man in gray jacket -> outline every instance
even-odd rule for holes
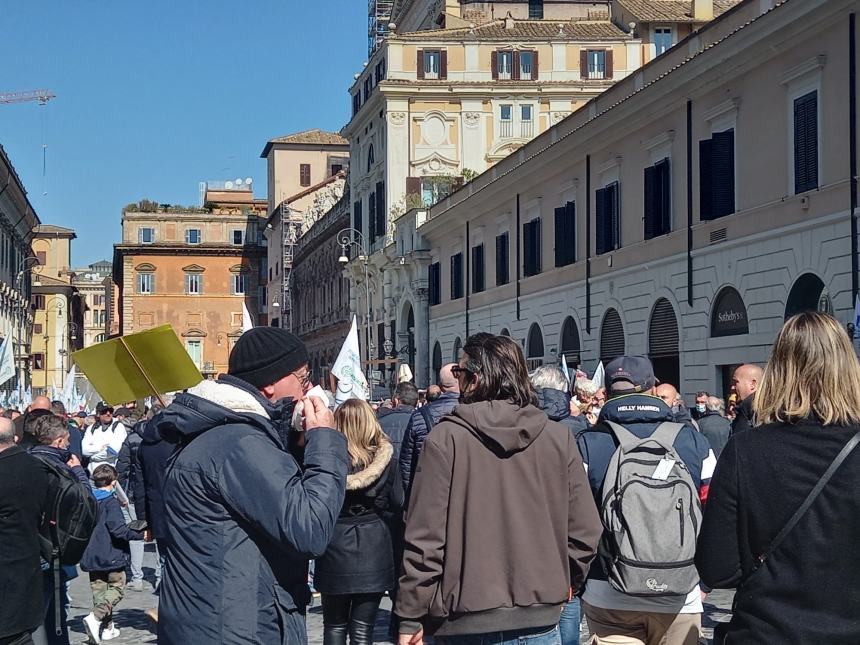
[[[305,612],[310,596],[307,581],[307,561],[326,552],[344,497],[349,458],[344,436],[335,430],[333,416],[321,399],[304,397],[304,433],[292,432],[294,405],[310,388],[305,345],[295,336],[280,328],[258,327],[243,333],[229,356],[229,374],[214,381],[205,381],[178,397],[157,419],[159,434],[176,447],[168,463],[163,489],[168,538],[166,564],[160,596],[158,640],[161,645],[188,645],[195,643],[290,645],[306,643]],[[299,444],[304,446],[303,464],[293,454],[300,457]]]

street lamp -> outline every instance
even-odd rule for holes
[[[30,371],[24,367],[29,364],[26,362],[27,358],[25,351],[26,347],[24,336],[24,323],[29,304],[29,293],[26,293],[21,296],[22,286],[22,280],[26,274],[42,264],[40,260],[37,256],[29,256],[22,259],[19,264],[17,273],[14,282],[14,289],[19,295],[19,304],[15,307],[16,311],[17,343],[13,343],[13,351],[17,344],[16,362],[18,369],[24,371],[25,375]],[[21,376],[22,375],[18,374],[18,383],[20,384]]]
[[[371,359],[373,347],[371,341],[371,311],[370,290],[368,274],[368,255],[361,232],[354,228],[349,227],[341,230],[337,235],[336,239],[341,248],[341,254],[338,259],[339,263],[346,265],[350,262],[347,252],[348,247],[353,246],[361,253],[355,258],[362,262],[364,273],[365,294],[367,315],[366,322],[367,381],[372,393],[371,378]]]
[[[45,328],[44,332],[45,350],[45,384],[44,386],[46,393],[48,389],[48,367],[47,363],[49,354],[50,327],[48,317],[50,312],[54,309],[54,304],[58,319],[63,318],[64,300],[59,296],[55,296],[47,300],[45,307]],[[63,346],[57,350],[57,354],[61,356],[61,369],[62,367]],[[56,371],[56,361],[54,361],[54,371]]]

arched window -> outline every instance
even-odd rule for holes
[[[510,333],[508,329],[507,328],[503,328],[500,332],[500,335],[503,336],[510,337]]]
[[[440,343],[437,341],[434,345],[433,349],[432,360],[432,367],[434,375],[434,382],[438,384],[439,378],[439,373],[441,369],[442,365],[442,353]]]
[[[103,332],[102,334],[98,334],[95,338],[94,341],[96,344],[100,343],[105,342],[106,338],[106,336]]]
[[[600,342],[600,359],[605,366],[613,359],[624,355],[625,351],[625,343],[623,326],[619,313],[613,308],[609,308],[606,313],[601,327]]]
[[[652,362],[656,376],[661,382],[671,384],[677,387],[680,386],[680,371],[679,332],[677,319],[671,303],[666,298],[659,298],[655,304],[649,326],[649,357]]]
[[[462,342],[459,336],[455,340],[453,348],[453,357],[452,361],[456,363],[459,359],[462,347]]]
[[[571,372],[575,371],[581,361],[581,352],[580,339],[575,320],[571,317],[567,317],[564,321],[562,327],[561,337],[559,345],[561,354],[567,362],[568,368]]]
[[[720,337],[749,334],[749,322],[744,302],[740,294],[734,287],[726,286],[716,296],[711,316],[711,337]]]
[[[807,273],[800,276],[795,282],[791,289],[786,303],[785,314],[785,320],[796,314],[808,311],[821,311],[832,315],[833,311],[832,303],[824,283],[816,274]]]
[[[369,172],[375,162],[374,147],[371,143],[368,149],[367,164],[367,168]]]
[[[542,333],[537,323],[533,323],[529,329],[526,346],[526,356],[529,369],[535,369],[544,363],[544,345]]]

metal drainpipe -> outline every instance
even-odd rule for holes
[[[470,294],[471,249],[470,242],[470,224],[467,220],[465,227],[465,246],[464,250],[465,278],[464,282],[465,300],[465,338],[469,338],[469,316]]]
[[[590,283],[591,275],[591,164],[590,155],[586,155],[586,206],[585,210],[586,216],[586,282],[585,286],[586,290],[586,333],[591,334],[591,287]]]
[[[692,231],[693,221],[693,203],[692,180],[693,171],[692,162],[692,101],[688,99],[686,107],[686,143],[687,165],[686,169],[687,207],[687,301],[689,306],[693,307],[693,262],[692,257],[693,235]]]
[[[519,322],[521,313],[520,304],[520,300],[521,256],[520,251],[521,237],[520,214],[520,195],[518,192],[516,195],[516,318]]]
[[[858,283],[858,246],[857,197],[857,101],[856,78],[856,14],[852,12],[849,16],[849,112],[850,188],[851,240],[851,264],[852,304],[856,302],[859,287]]]

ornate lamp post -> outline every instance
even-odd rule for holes
[[[372,392],[371,369],[371,359],[373,348],[371,341],[371,312],[370,289],[368,274],[368,255],[361,232],[351,227],[340,230],[336,238],[341,248],[341,254],[337,261],[346,266],[350,260],[347,253],[347,249],[354,246],[359,252],[357,259],[363,263],[364,275],[366,310],[366,347],[367,365],[366,376],[368,384]]]

